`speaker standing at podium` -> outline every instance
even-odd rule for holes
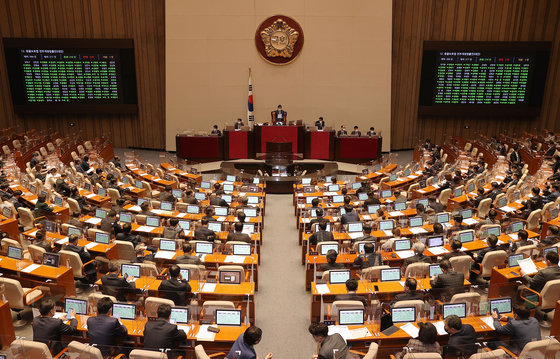
[[[284,125],[286,124],[287,112],[282,109],[282,105],[278,105],[277,110],[276,110],[271,113],[272,117],[272,121],[274,125]]]
[[[317,129],[318,130],[323,130],[325,126],[325,122],[323,118],[324,117],[318,117],[320,118],[316,121],[315,122],[315,126]]]

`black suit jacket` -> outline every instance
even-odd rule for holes
[[[216,233],[208,228],[206,227],[201,227],[196,229],[194,235],[194,239],[197,240],[213,242],[216,237]]]
[[[477,338],[476,332],[470,324],[463,324],[461,329],[458,332],[451,335],[449,337],[448,345],[444,347],[443,354],[443,358],[452,357],[457,357],[462,355],[468,357],[473,354],[477,353],[477,344],[476,346]]]
[[[334,301],[348,300],[355,301],[359,301],[363,303],[364,307],[367,306],[367,301],[365,297],[355,294],[347,293],[349,294],[343,294],[335,296]]]
[[[361,254],[355,258],[353,264],[361,267],[362,269],[371,267],[375,266],[379,266],[383,264],[382,261],[382,257],[380,253],[369,253],[367,254]]]
[[[326,241],[335,241],[334,236],[331,232],[322,230],[318,230],[309,237],[309,242],[311,245],[315,245],[318,243]]]
[[[183,330],[179,330],[176,325],[170,324],[166,320],[157,318],[159,319],[147,322],[144,329],[144,348],[154,350],[175,348],[177,344],[185,342],[186,338],[186,334]]]
[[[431,263],[431,258],[422,254],[422,255],[415,254],[415,255],[405,259],[403,266],[406,267],[411,264],[414,263],[418,262]]]
[[[391,307],[395,303],[399,301],[412,300],[424,300],[424,297],[422,293],[417,291],[418,290],[413,290],[398,294],[397,294],[391,302]]]
[[[107,315],[99,314],[98,316],[87,318],[88,335],[90,339],[90,344],[96,344],[104,356],[109,355],[111,351],[110,347],[116,344],[116,338],[123,338],[128,335],[127,328],[119,323],[118,319]]]
[[[91,254],[86,251],[84,247],[81,247],[76,245],[70,244],[68,244],[63,247],[63,250],[71,251],[76,253],[79,255],[82,262],[82,265],[91,260]]]
[[[528,283],[529,288],[536,291],[540,292],[548,281],[558,279],[560,279],[560,267],[556,265],[557,266],[552,266],[545,268],[541,270],[532,278],[527,275],[524,276],[524,278]]]
[[[435,280],[430,281],[432,288],[451,288],[464,287],[464,274],[461,272],[448,271],[448,273],[443,273],[438,275]]]
[[[163,280],[160,284],[158,291],[162,292],[163,296],[168,299],[173,300],[176,306],[185,306],[188,304],[191,291],[191,288],[188,282],[182,282],[176,279],[172,278],[167,280]]]
[[[234,127],[234,129],[242,129],[240,128],[244,126],[244,123],[242,122],[235,122]]]
[[[47,344],[51,348],[52,352],[57,354],[64,348],[64,344],[61,341],[61,335],[71,335],[77,333],[77,319],[70,319],[70,325],[64,324],[61,319],[50,317],[39,316],[33,319],[33,341],[40,342]]]
[[[286,123],[287,112],[283,110],[276,110],[274,111],[273,112],[273,123],[280,122]],[[283,114],[281,118],[278,118],[279,114]]]
[[[341,218],[341,224],[345,224],[353,222],[358,222],[359,220],[359,216],[357,212],[353,211],[352,212],[343,214]]]
[[[237,241],[244,242],[250,244],[252,243],[252,239],[251,238],[248,234],[240,232],[230,232],[227,237],[227,241]]]
[[[126,297],[125,294],[134,291],[135,287],[134,282],[129,283],[123,278],[114,273],[110,273],[105,275],[101,276],[102,290],[104,294],[116,297],[120,301],[126,301]]]

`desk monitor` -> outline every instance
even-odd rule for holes
[[[351,187],[353,190],[357,190],[357,189],[361,188],[361,182],[356,182],[352,183]]]
[[[392,322],[394,323],[398,323],[415,322],[416,320],[416,307],[401,307],[399,308],[392,308],[391,311]]]
[[[341,206],[340,208],[339,206],[339,210],[340,216],[341,216],[345,214],[346,214],[346,210],[345,208]]]
[[[227,175],[226,177],[226,181],[229,182],[236,182],[236,176],[232,175]]]
[[[250,204],[258,204],[259,202],[259,196],[249,196],[247,197],[248,201],[247,203]]]
[[[2,210],[2,215],[7,218],[10,218],[11,216],[11,211],[10,207],[3,207]]]
[[[233,244],[233,254],[236,255],[247,256],[251,255],[251,245],[249,244]]]
[[[436,215],[436,222],[439,223],[446,223],[450,221],[450,218],[449,213],[440,213]]]
[[[514,267],[519,266],[518,261],[524,259],[524,255],[521,253],[519,254],[515,254],[509,255],[508,259],[508,263],[509,267]]]
[[[234,185],[232,184],[224,184],[223,187],[223,191],[226,193],[232,193],[234,190]]]
[[[498,208],[503,207],[507,205],[507,197],[503,197],[499,199],[498,200],[497,206]]]
[[[472,209],[466,209],[461,211],[461,215],[464,221],[466,219],[472,218],[473,212],[472,214]]]
[[[222,230],[222,223],[218,222],[215,222],[213,221],[208,223],[208,229],[209,229],[215,232],[221,232]]]
[[[363,325],[364,323],[364,309],[351,309],[347,310],[339,310],[339,325]]]
[[[8,246],[8,250],[7,255],[8,257],[13,259],[20,260],[22,259],[23,249],[18,247],[12,246]]]
[[[459,239],[461,243],[466,243],[474,241],[474,232],[472,231],[467,231],[469,232],[464,232],[459,234]]]
[[[190,221],[186,220],[179,220],[179,223],[178,223],[180,227],[183,231],[189,231],[190,229]]]
[[[195,199],[199,201],[204,201],[206,198],[206,194],[202,192],[195,192],[194,195]]]
[[[329,250],[334,250],[338,253],[339,252],[338,243],[336,244],[322,244],[321,247],[321,255],[326,255]]]
[[[395,203],[394,204],[394,210],[397,211],[401,211],[406,210],[406,202],[397,202]]]
[[[71,310],[74,310],[76,314],[81,315],[87,315],[87,309],[88,305],[87,300],[76,299],[70,298],[65,298],[65,313],[70,313]]]
[[[509,297],[503,297],[505,298],[491,299],[489,300],[490,308],[490,313],[493,313],[496,308],[500,314],[504,314],[511,313],[512,311],[512,299]]]
[[[332,197],[332,203],[343,203],[344,201],[344,196],[342,195],[335,195],[333,196]]]
[[[49,193],[47,191],[43,190],[41,190],[39,194],[40,195],[41,195],[47,198],[48,199],[49,197]]]
[[[388,198],[392,197],[392,191],[390,190],[384,190],[382,191],[381,192],[381,198]]]
[[[374,171],[372,172],[376,172],[379,171],[381,169],[381,165],[379,164],[378,164],[374,166],[372,170]]]
[[[62,197],[58,196],[54,196],[54,203],[55,205],[60,207],[63,206],[63,201]],[[4,215],[7,217],[10,217],[8,216]]]
[[[149,206],[150,202],[150,201],[146,199],[142,198],[138,198],[137,203],[138,206],[140,206],[145,203],[148,203]]]
[[[400,240],[395,240],[394,243],[394,247],[395,251],[410,250],[411,248],[411,241],[408,239],[402,239]]]
[[[95,217],[103,219],[105,219],[107,215],[107,211],[106,211],[102,209],[97,208],[95,211]]]
[[[467,313],[466,312],[466,303],[450,303],[446,304],[442,304],[442,315],[444,319],[448,316],[451,315],[455,315],[459,317],[460,318],[465,318]]]
[[[243,272],[236,270],[228,271],[224,270],[219,272],[219,282],[225,284],[240,284],[241,282],[241,273]]]
[[[438,275],[443,273],[443,272],[439,264],[435,264],[433,265],[429,265],[429,274],[430,278],[434,276],[438,276]]]
[[[436,236],[431,236],[427,238],[426,243],[429,248],[436,247],[440,247],[444,245],[444,239],[442,235],[434,235]]]
[[[46,232],[55,233],[57,232],[56,226],[56,222],[46,220],[42,222],[44,228]]]
[[[326,176],[325,178],[325,182],[329,183],[332,182],[332,176]]]
[[[159,248],[160,250],[169,251],[176,251],[176,247],[177,243],[175,240],[161,239],[159,243]]]
[[[474,182],[469,183],[466,187],[466,191],[469,193],[474,192],[476,188],[476,186]]]
[[[123,176],[122,178],[122,182],[127,185],[130,184],[129,180],[128,178]]]
[[[68,229],[68,236],[69,236],[73,234],[77,234],[75,235],[81,236],[82,232],[80,228],[75,227],[71,226],[69,226]]]
[[[358,198],[360,201],[364,201],[368,199],[368,194],[364,192],[360,192],[359,194],[358,192]]]
[[[311,183],[311,178],[302,178],[301,181],[302,181],[302,185],[310,185]]]
[[[363,222],[351,222],[353,223],[348,223],[348,232],[362,232],[363,230]]]
[[[187,208],[187,213],[192,214],[199,214],[200,212],[200,207],[196,205],[188,205]]]
[[[306,201],[306,204],[312,204],[312,201],[316,198],[318,197],[314,196],[307,196],[309,197],[305,197]]]
[[[382,282],[389,281],[400,281],[401,279],[401,270],[402,269],[399,267],[394,268],[380,269],[380,277]]]
[[[260,184],[260,178],[256,177],[252,179],[254,180],[253,181],[252,183],[257,185]],[[258,187],[257,188],[258,190]]]
[[[101,197],[105,197],[107,196],[107,192],[105,188],[98,188],[97,195]]]
[[[392,182],[397,180],[397,178],[396,174],[391,174],[389,177],[389,181],[390,181]]]
[[[159,227],[160,223],[160,219],[158,217],[148,216],[146,218],[146,226],[155,227]]]
[[[183,196],[183,192],[179,189],[173,189],[172,191],[172,195],[177,199],[181,199]]]
[[[45,265],[53,267],[59,267],[60,257],[60,255],[55,253],[43,253],[42,263]]]
[[[188,282],[189,281],[190,275],[189,269],[180,269],[180,272],[181,278],[184,282]]]
[[[119,221],[125,223],[132,223],[132,214],[123,212],[121,212],[119,216]]]
[[[454,197],[459,197],[463,195],[463,189],[461,188],[456,188],[454,191]]]
[[[226,207],[214,207],[214,212],[216,216],[227,216],[228,214],[228,208]]]
[[[216,324],[219,326],[223,325],[224,326],[241,326],[241,310],[216,310]]]
[[[125,263],[121,264],[121,275],[125,276],[125,274],[129,277],[140,278],[141,274],[141,266],[138,264],[123,264]]]
[[[380,205],[373,204],[375,205],[368,205],[368,213],[371,214],[376,214],[378,209],[380,208]]]
[[[162,201],[160,204],[160,209],[163,210],[168,211],[172,211],[173,209],[173,204],[172,202]]]
[[[329,284],[342,284],[346,283],[347,280],[351,278],[351,274],[350,270],[330,270],[329,273]]]
[[[413,227],[419,227],[423,226],[423,218],[421,217],[411,217],[409,220],[409,227],[415,228]]]
[[[411,174],[411,170],[410,169],[406,169],[404,172],[404,176],[407,177]]]
[[[95,242],[98,243],[105,244],[109,244],[110,240],[110,235],[109,233],[99,232],[95,232]]]
[[[243,211],[245,213],[246,217],[252,218],[253,217],[257,217],[257,209],[255,208],[244,208]]]
[[[224,194],[222,196],[221,194],[221,199],[223,199],[226,203],[230,204],[232,201],[232,195]]]
[[[245,233],[250,235],[254,233],[255,231],[255,224],[253,223],[244,223],[242,233]]]
[[[122,303],[114,303],[113,306],[113,317],[119,318],[127,320],[135,320],[136,316],[136,305],[134,304]]]
[[[487,236],[492,235],[492,234],[498,237],[501,235],[501,226],[499,225],[495,225],[497,226],[490,227],[485,230],[487,234]]]
[[[385,220],[379,222],[379,230],[393,230],[394,226],[394,222],[391,220]]]
[[[332,184],[334,185],[329,185],[328,187],[328,191],[331,192],[338,192],[340,190],[340,186],[337,184]]]
[[[427,208],[428,206],[428,199],[424,198],[423,199],[419,199],[416,201],[416,205],[421,204],[425,207]]]
[[[308,212],[308,216],[313,218],[317,217],[316,213],[316,209],[310,209],[309,214]]]
[[[189,320],[189,312],[188,307],[171,307],[171,313],[169,321],[172,324],[188,324]]]
[[[543,257],[546,257],[547,253],[551,252],[558,253],[558,247],[554,246],[551,247],[543,248]]]
[[[143,187],[143,185],[141,181],[137,180],[135,182],[135,187],[139,189],[142,189]]]
[[[211,187],[211,183],[206,181],[202,181],[200,185],[200,188],[203,189],[210,189]]]
[[[213,243],[207,242],[209,243],[203,242],[196,242],[195,248],[195,252],[198,254],[212,254],[213,252]]]
[[[518,190],[517,190],[513,192],[513,201],[519,201],[521,197],[521,192]]]

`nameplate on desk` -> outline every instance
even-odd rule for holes
[[[309,254],[311,256],[317,256],[318,254],[318,252],[314,251],[310,251]]]

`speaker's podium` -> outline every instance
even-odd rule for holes
[[[304,147],[305,127],[302,125],[293,125],[278,125],[274,126],[264,125],[256,125],[253,127],[255,148],[255,152],[260,153],[267,153],[267,142],[282,142],[291,143],[291,150],[288,152],[295,153],[304,153]]]
[[[264,169],[271,175],[266,177],[267,191],[269,190],[273,193],[291,193],[293,190],[293,176],[295,169],[294,160],[299,160],[303,159],[303,155],[300,153],[292,153],[292,142],[287,141],[283,138],[274,138],[274,142],[266,142],[266,152],[262,153],[257,153],[257,159],[264,160],[265,162]]]

